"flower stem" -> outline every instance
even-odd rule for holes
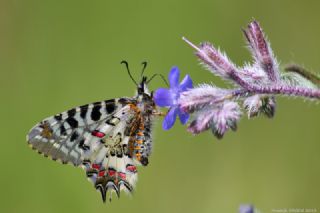
[[[291,87],[286,85],[280,86],[282,85],[277,85],[275,86],[250,86],[250,90],[244,89],[237,89],[232,92],[233,96],[236,97],[246,97],[250,96],[250,94],[273,95],[281,95],[294,96],[307,98],[316,99],[320,99],[320,90],[318,89],[314,89],[299,87]]]
[[[305,88],[301,87],[290,87],[286,85],[283,86],[279,85],[280,86],[276,85],[278,86],[273,86],[256,88],[255,91],[256,93],[267,94],[275,94],[275,95],[279,94],[293,96],[298,96],[308,98],[316,99],[320,99],[320,90],[316,89]]]
[[[293,72],[297,73],[301,75],[313,83],[318,85],[319,87],[320,85],[320,76],[317,75],[313,73],[298,65],[294,64],[289,64],[283,69],[288,72]]]

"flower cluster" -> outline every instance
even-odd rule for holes
[[[276,96],[281,95],[303,97],[307,99],[320,99],[319,79],[317,75],[312,74],[305,70],[297,66],[289,66],[284,70],[287,72],[280,72],[279,65],[267,40],[260,26],[257,21],[253,21],[243,31],[253,58],[253,62],[245,64],[243,67],[239,67],[232,63],[226,55],[209,43],[203,43],[197,47],[185,38],[182,39],[196,50],[196,55],[204,66],[215,75],[220,77],[233,84],[235,88],[231,89],[220,88],[214,85],[204,84],[198,86],[194,88],[181,86],[177,86],[177,79],[171,85],[171,89],[167,91],[161,89],[156,92],[155,102],[160,106],[167,106],[171,107],[169,112],[165,120],[164,129],[169,129],[174,123],[174,119],[177,113],[184,124],[188,117],[186,113],[193,114],[192,119],[187,130],[194,134],[197,134],[206,130],[211,130],[216,137],[222,138],[227,130],[236,130],[237,124],[242,114],[241,108],[245,109],[249,118],[263,114],[270,118],[274,116],[276,108]],[[159,100],[163,96],[170,97],[170,103],[165,103]]]
[[[182,93],[179,100],[180,107],[186,112],[195,114],[194,119],[189,125],[188,130],[195,134],[206,130],[211,129],[214,135],[221,138],[228,129],[235,130],[241,115],[241,110],[239,101],[247,112],[248,117],[251,118],[263,113],[270,118],[274,117],[276,106],[276,95],[300,96],[312,99],[320,99],[320,91],[314,80],[314,75],[305,75],[309,72],[298,72],[303,70],[293,66],[287,68],[287,72],[280,72],[278,63],[275,58],[269,43],[267,41],[261,28],[257,22],[253,20],[243,32],[247,40],[249,49],[253,57],[253,63],[248,63],[243,67],[238,67],[231,62],[226,55],[208,43],[203,43],[199,47],[184,38],[187,43],[196,50],[196,54],[203,65],[207,68],[214,74],[226,80],[231,82],[235,85],[235,89],[225,89],[219,88],[213,85],[201,85],[196,88]]]

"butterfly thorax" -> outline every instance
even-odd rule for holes
[[[136,98],[135,98],[137,101],[137,106],[140,110],[143,115],[152,115],[153,112],[156,111],[156,107],[154,101],[153,102],[152,92],[150,93],[148,88],[147,85],[147,78],[145,77],[143,77],[141,83],[138,85],[137,90]]]

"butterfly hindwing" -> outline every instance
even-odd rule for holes
[[[84,152],[84,162],[83,164],[88,178],[93,182],[96,189],[100,191],[104,201],[106,200],[107,192],[110,191],[110,200],[111,198],[111,192],[115,192],[119,197],[121,189],[129,192],[133,191],[137,178],[137,172],[136,165],[140,164],[134,157],[132,152],[129,149],[129,141],[132,136],[126,135],[127,129],[132,125],[130,125],[133,119],[136,115],[134,111],[133,112],[128,104],[122,108],[105,122],[96,128],[91,136],[87,138],[86,144],[91,144],[90,148],[91,152],[88,154]]]

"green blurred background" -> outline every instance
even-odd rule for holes
[[[59,164],[39,155],[27,146],[25,136],[33,125],[44,118],[75,106],[100,100],[133,95],[135,87],[119,61],[127,59],[135,76],[139,76],[142,60],[150,62],[145,74],[161,73],[165,76],[173,65],[179,66],[183,75],[189,73],[196,84],[206,82],[230,87],[199,66],[192,49],[180,39],[185,36],[194,42],[209,41],[225,50],[233,61],[240,65],[250,59],[241,31],[253,18],[258,19],[271,42],[275,53],[282,64],[294,61],[316,71],[320,71],[320,1],[276,1],[199,0],[195,1],[149,0],[127,1],[45,0],[0,0],[0,35],[1,139],[0,158],[2,165],[0,188],[0,212],[133,212],[236,212],[240,203],[254,203],[263,213],[279,208],[316,208],[320,212],[320,175],[319,104],[299,99],[279,98],[276,116],[273,120],[262,117],[249,121],[245,116],[239,124],[238,133],[229,133],[219,142],[209,132],[194,136],[186,132],[185,127],[178,124],[171,131],[162,131],[161,119],[157,120],[154,130],[154,151],[147,168],[140,168],[136,194],[131,198],[123,194],[121,198],[105,205],[81,169]],[[160,78],[151,83],[152,90],[165,85]]]

